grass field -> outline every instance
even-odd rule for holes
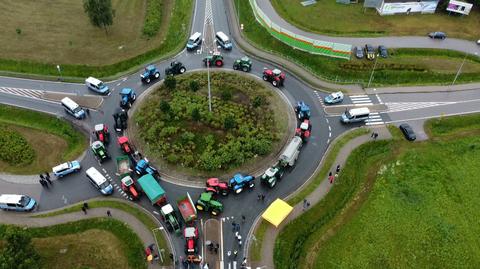
[[[276,268],[440,268],[475,268],[480,264],[478,231],[478,224],[480,201],[476,191],[480,186],[478,181],[480,170],[477,165],[480,160],[480,129],[478,124],[480,115],[465,116],[430,120],[426,125],[431,140],[418,143],[411,143],[404,140],[395,127],[394,141],[378,141],[365,144],[353,152],[339,177],[339,181],[325,199],[286,227],[276,241],[275,255]],[[281,256],[287,253],[291,256]]]
[[[54,166],[62,162],[71,160],[78,157],[84,151],[87,146],[87,140],[84,134],[74,128],[70,123],[47,114],[37,112],[5,105],[0,105],[0,123],[22,134],[26,139],[35,151],[36,155],[35,159],[31,164],[18,166],[8,164],[4,162],[0,162],[0,171],[4,172],[20,174],[29,174],[48,171]]]
[[[240,6],[240,15],[241,21],[244,25],[243,35],[247,38],[252,45],[282,57],[298,64],[321,79],[337,83],[355,83],[367,85],[374,65],[373,61],[351,59],[351,61],[314,55],[294,49],[271,36],[255,19],[248,1],[235,0],[236,5]],[[421,49],[398,49],[390,51],[390,59],[379,59],[371,86],[412,85],[445,84],[451,84],[465,56],[463,53],[445,50]],[[480,81],[480,58],[468,55],[466,63],[468,68],[463,67],[461,75],[457,78],[457,83]]]
[[[24,1],[5,0],[0,2],[0,9],[3,15],[0,19],[0,48],[0,58],[21,60],[57,64],[108,65],[143,53],[159,46],[165,37],[166,31],[161,31],[152,38],[144,38],[143,31],[147,0],[132,0],[126,1],[112,0],[112,4],[115,11],[114,24],[108,28],[108,35],[106,35],[104,29],[95,27],[90,23],[88,16],[83,12],[83,1],[66,0],[50,1],[46,0]],[[170,13],[172,5],[164,5],[166,13]],[[20,29],[22,34],[17,34],[16,29]]]
[[[321,1],[314,5],[307,7],[303,7],[298,0],[271,0],[272,4],[281,17],[298,27],[307,31],[331,35],[356,36],[401,36],[410,35],[425,36],[428,32],[439,31],[444,31],[451,37],[473,40],[478,40],[480,36],[480,16],[479,9],[474,7],[469,16],[462,17],[453,15],[449,15],[445,12],[437,11],[437,13],[432,15],[423,15],[419,14],[405,15],[381,16],[373,9],[364,10],[363,6],[363,2],[356,4],[347,5],[339,4],[334,0],[327,0]]]

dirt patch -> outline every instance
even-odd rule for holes
[[[51,170],[52,167],[62,162],[62,158],[68,146],[66,141],[58,136],[34,129],[15,125],[10,125],[9,128],[21,133],[32,147],[36,153],[36,157],[32,163],[28,165],[19,167],[8,165],[7,163],[0,161],[0,171],[9,173],[20,174],[28,174],[39,173]]]

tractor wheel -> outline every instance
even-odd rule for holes
[[[273,79],[272,84],[274,87],[278,87],[278,81],[274,80]]]
[[[218,67],[222,67],[223,65],[223,61],[221,60],[217,60],[215,63],[216,66]]]
[[[249,188],[253,188],[255,185],[255,183],[253,181],[249,183]]]
[[[275,181],[274,181],[270,184],[270,188],[274,188],[274,186],[275,186],[277,182]]]
[[[243,190],[243,188],[240,188],[236,190],[235,193],[238,194],[242,192]]]
[[[146,78],[145,81],[148,85],[149,84],[151,80],[149,79],[151,78]]]
[[[200,205],[197,204],[196,207],[198,210],[203,211],[204,209],[204,207]]]
[[[212,210],[211,213],[213,216],[216,216],[220,213],[216,210]]]
[[[249,70],[250,69],[246,66],[245,66],[241,69],[245,72],[248,72]]]
[[[186,72],[186,68],[185,67],[181,67],[183,68],[180,68],[179,72],[181,73],[179,74],[182,74]]]
[[[133,101],[137,100],[136,99],[136,95],[133,95],[132,100]]]
[[[160,73],[158,72],[157,71],[154,75],[157,80],[160,76]]]
[[[233,64],[233,69],[236,70],[240,69],[239,68],[239,66],[235,64],[234,66]]]
[[[264,81],[268,81],[267,75],[266,77],[264,74],[263,79]]]
[[[166,222],[167,229],[169,232],[173,232],[173,228],[171,224],[168,222]]]
[[[222,190],[221,193],[222,196],[228,196],[228,190]]]

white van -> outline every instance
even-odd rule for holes
[[[202,42],[201,35],[198,31],[191,36],[187,42],[187,44],[186,46],[187,50],[193,50],[197,48]]]
[[[223,48],[227,50],[231,50],[232,48],[232,44],[227,35],[220,31],[216,33],[216,42]]]
[[[370,110],[366,107],[362,108],[356,108],[345,111],[341,116],[341,122],[344,123],[350,123],[363,121],[369,118],[370,112]]]
[[[61,100],[61,103],[66,112],[78,119],[82,119],[85,118],[86,115],[84,110],[75,102],[71,99],[67,97],[66,97]]]
[[[32,198],[28,196],[24,195],[10,194],[2,194],[4,195],[0,195],[0,209],[6,210],[21,211],[29,211],[33,210],[36,206],[37,205],[36,201]]]
[[[284,166],[294,167],[295,163],[298,158],[302,144],[302,140],[299,136],[295,136],[288,145],[287,147],[280,156],[279,159],[280,163]]]
[[[86,172],[87,177],[94,187],[95,187],[104,195],[109,195],[113,193],[113,187],[110,183],[96,168],[92,167],[91,166]]]
[[[109,87],[106,85],[101,81],[93,77],[88,77],[85,81],[86,87],[89,89],[101,94],[107,95],[109,92]]]

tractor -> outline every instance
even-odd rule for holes
[[[149,161],[147,158],[143,158],[137,162],[135,168],[135,172],[140,176],[147,174],[149,174],[153,176],[155,176],[159,175],[159,173],[157,169],[150,165]]]
[[[266,81],[270,82],[274,87],[279,87],[283,85],[286,75],[281,70],[277,69],[270,69],[264,68],[263,75],[263,80]]]
[[[195,227],[185,227],[184,230],[184,237],[186,242],[185,247],[185,254],[190,255],[194,255],[198,253],[197,240],[198,242],[199,234],[198,229]]]
[[[121,132],[127,128],[127,124],[128,116],[127,112],[123,109],[118,108],[116,112],[113,114],[114,122],[114,127],[117,132]]]
[[[186,68],[182,63],[177,61],[174,61],[170,63],[170,66],[165,69],[165,74],[166,76],[171,75],[175,75],[182,74],[186,72]]]
[[[209,178],[206,183],[206,190],[207,192],[211,192],[215,194],[219,194],[219,193],[223,196],[227,196],[229,192],[228,182],[221,181],[217,178]]]
[[[252,65],[252,61],[246,56],[239,59],[238,59],[234,62],[233,67],[234,70],[243,70],[241,71],[247,72],[251,71]]]
[[[295,107],[295,111],[299,120],[302,121],[305,119],[309,119],[311,115],[310,108],[304,101],[298,101],[296,106]]]
[[[212,67],[210,66],[222,67],[224,63],[223,61],[223,57],[220,53],[216,52],[211,55],[209,55],[203,59],[204,65]]]
[[[132,146],[129,141],[128,137],[124,136],[120,136],[122,137],[118,137],[118,144],[123,152],[126,154],[131,154],[135,151],[134,150]]]
[[[140,192],[135,185],[134,181],[130,176],[126,176],[121,179],[121,189],[125,192],[130,196],[132,200],[138,200],[140,196]]]
[[[307,142],[310,137],[311,133],[312,126],[310,120],[306,119],[299,125],[299,126],[295,131],[295,135],[301,137],[303,142]]]
[[[136,99],[136,93],[130,88],[123,88],[120,92],[121,99],[120,103],[120,107],[124,109],[130,109],[133,103]]]
[[[104,145],[101,141],[95,141],[91,144],[91,148],[94,154],[99,160],[101,162],[102,162],[109,158],[109,155]]]
[[[141,75],[141,81],[144,83],[149,84],[153,78],[155,80],[160,78],[160,73],[158,69],[153,65],[149,65],[145,67],[144,71]]]
[[[109,143],[110,134],[108,130],[108,128],[106,124],[96,124],[94,127],[94,133],[96,137],[96,139],[102,142],[102,143],[107,144]]]
[[[200,197],[198,201],[197,200],[196,206],[197,210],[202,211],[209,211],[212,215],[216,216],[220,214],[223,210],[223,204],[213,198],[213,193],[209,192],[205,192],[200,195]]]
[[[240,173],[236,173],[229,181],[229,188],[231,189],[237,194],[241,193],[245,187],[252,188],[255,186],[255,177],[250,175],[244,175]]]
[[[167,204],[163,206],[162,206],[160,211],[164,222],[166,223],[167,229],[168,231],[173,232],[174,232],[179,235],[181,232],[181,228],[174,210],[171,204]]]
[[[263,175],[261,177],[261,182],[267,185],[271,188],[273,188],[276,184],[283,176],[286,168],[279,163],[278,163],[273,166],[267,169]]]

